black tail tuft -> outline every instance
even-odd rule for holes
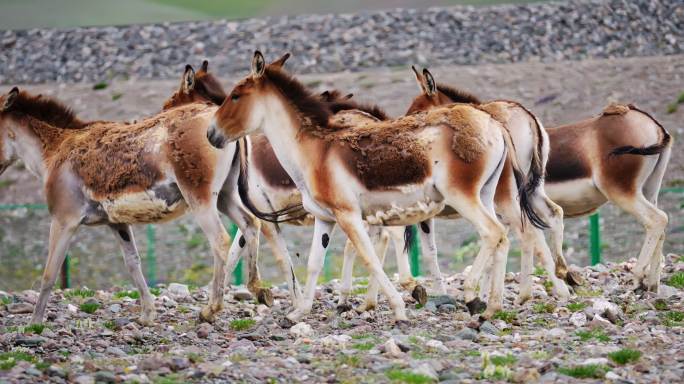
[[[247,166],[248,158],[246,140],[242,139],[237,142],[237,149],[240,153],[240,169],[238,179],[238,193],[242,202],[248,210],[258,218],[262,220],[274,223],[280,223],[303,218],[307,213],[301,204],[297,204],[272,212],[263,212],[257,209],[249,197],[248,191],[247,174]]]
[[[650,155],[654,155],[662,153],[665,148],[669,145],[671,138],[670,134],[663,130],[664,136],[662,142],[657,144],[645,147],[641,147],[625,146],[619,147],[610,152],[610,156],[616,156],[628,154],[646,156]]]
[[[404,253],[408,253],[415,240],[415,234],[413,229],[412,226],[407,226],[405,227],[404,236]]]
[[[533,208],[530,197],[533,195],[540,182],[541,178],[532,177],[526,181],[521,171],[513,166],[513,171],[517,186],[520,206],[522,213],[527,217],[534,227],[541,229],[546,229],[550,227],[537,213]]]

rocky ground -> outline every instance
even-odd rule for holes
[[[240,58],[256,49],[268,52],[289,50],[295,54],[294,62],[301,72],[318,73],[361,70],[380,67],[416,64],[436,66],[463,64],[575,60],[684,53],[684,3],[678,0],[572,0],[486,7],[447,7],[418,10],[402,9],[335,15],[306,15],[260,18],[238,21],[191,22],[102,28],[92,27],[60,30],[36,29],[25,31],[0,31],[0,83],[39,83],[55,81],[98,82],[116,78],[173,79],[188,57],[198,55],[209,58],[221,73],[234,73],[248,68],[248,62]]]
[[[660,296],[631,289],[631,261],[597,266],[580,270],[586,280],[567,303],[548,296],[546,276],[539,272],[534,278],[534,299],[522,306],[514,306],[518,275],[507,274],[505,309],[488,322],[468,313],[461,300],[462,274],[449,276],[449,295],[433,297],[422,308],[405,294],[411,325],[396,327],[384,300],[377,310],[360,314],[353,311],[336,314],[337,280],[319,287],[313,313],[291,328],[280,326],[291,305],[283,287],[272,287],[276,300],[271,308],[254,303],[247,292],[233,290],[226,301],[226,308],[215,324],[198,323],[198,311],[207,301],[207,289],[175,284],[155,289],[158,324],[144,328],[135,322],[139,309],[136,291],[92,291],[85,289],[54,292],[48,307],[48,321],[42,326],[26,326],[37,297],[35,290],[0,294],[0,383],[43,382],[103,383],[262,382],[402,382],[407,383],[495,381],[561,383],[583,379],[621,383],[663,383],[680,381],[684,374],[684,259],[677,255],[667,255]],[[356,304],[367,286],[366,280],[355,280]]]

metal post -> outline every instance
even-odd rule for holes
[[[233,285],[243,285],[243,260],[239,259],[237,263],[233,272]],[[234,241],[238,228],[234,223],[231,223],[228,228],[228,231],[230,235],[232,240]]]
[[[147,245],[146,257],[147,267],[147,278],[148,286],[152,287],[156,286],[157,282],[157,271],[156,248],[155,228],[149,223],[146,227]]]
[[[332,273],[330,261],[330,254],[329,249],[326,249],[326,251],[324,257],[323,273],[325,282],[332,280]]]
[[[420,257],[421,253],[420,248],[420,240],[418,236],[417,225],[411,225],[412,238],[415,240],[412,243],[409,251],[410,257],[411,272],[414,277],[420,276]]]
[[[600,232],[599,213],[598,212],[590,216],[590,245],[591,265],[595,265],[601,263],[601,253],[600,236]]]
[[[71,288],[70,264],[70,256],[67,254],[62,265],[61,272],[61,289],[66,289]]]

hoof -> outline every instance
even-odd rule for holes
[[[480,319],[489,320],[495,315],[498,310],[492,309],[487,309],[480,315]]]
[[[336,310],[337,314],[341,314],[345,312],[351,311],[354,308],[349,304],[339,304],[341,305],[337,305]]]
[[[585,280],[581,273],[577,271],[568,271],[564,279],[569,286],[580,286],[584,284]]]
[[[422,306],[423,306],[427,303],[428,299],[428,294],[426,289],[421,285],[416,285],[411,294],[412,297]]]
[[[202,309],[199,314],[199,320],[202,322],[213,323],[215,320],[215,314],[211,309],[209,306],[202,308]]]
[[[396,328],[402,331],[406,331],[410,329],[411,327],[409,320],[397,320],[395,323],[395,328]]]
[[[281,328],[288,329],[295,325],[296,323],[291,321],[291,320],[286,317],[285,317],[278,321],[278,324]]]
[[[270,289],[266,288],[260,288],[257,292],[257,301],[261,304],[263,304],[269,307],[272,307],[274,302],[274,298],[272,293]]]
[[[377,304],[377,303],[364,302],[364,303],[359,306],[355,309],[357,313],[361,313],[373,310],[376,308]]]
[[[517,296],[514,302],[515,305],[522,305],[532,298],[532,296],[528,294],[524,295],[521,295]]]
[[[466,307],[468,308],[470,314],[472,315],[477,314],[483,312],[486,308],[487,306],[485,302],[476,297],[476,298],[471,301],[466,303]]]

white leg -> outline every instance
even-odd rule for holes
[[[78,227],[78,221],[68,222],[61,222],[54,218],[51,223],[49,241],[49,247],[48,256],[41,283],[41,287],[40,294],[30,323],[41,323],[43,319],[46,306],[52,288],[56,281],[58,272],[63,263],[72,237]]]
[[[389,234],[380,227],[372,227],[369,233],[375,240],[374,245],[376,254],[380,257],[380,263],[384,266],[385,257],[389,246]],[[371,310],[377,307],[378,288],[379,289],[377,280],[370,278],[364,303],[356,310],[360,312]]]
[[[273,253],[277,263],[287,282],[293,307],[296,308],[301,298],[301,291],[298,280],[295,275],[291,257],[287,248],[285,241],[274,224],[273,223],[263,222],[262,225],[262,232]]]
[[[434,219],[432,218],[420,223],[418,230],[421,246],[422,256],[426,258],[429,271],[433,280],[433,289],[438,294],[446,294],[446,286],[443,277],[441,273],[437,255],[437,248],[435,239],[434,224]]]
[[[412,290],[415,288],[416,282],[411,273],[409,260],[409,256],[404,244],[404,235],[405,227],[388,227],[394,247],[399,279],[399,284],[405,289]]]
[[[287,315],[288,319],[296,323],[307,314],[310,313],[315,295],[315,290],[317,285],[317,281],[323,266],[326,249],[328,247],[332,231],[335,225],[335,222],[326,222],[316,218],[314,226],[314,232],[308,261],[307,272],[307,281],[304,290],[303,295],[298,307],[294,311]]]
[[[339,312],[345,312],[353,308],[349,302],[349,297],[351,293],[353,276],[353,266],[356,254],[353,245],[349,239],[347,239],[344,249],[344,255],[342,269],[340,295],[337,306]]]
[[[119,243],[123,253],[125,264],[132,279],[141,296],[140,298],[141,302],[142,310],[141,316],[139,322],[144,325],[152,325],[156,317],[156,312],[153,298],[149,290],[142,271],[140,258],[135,241],[131,226],[126,224],[118,224],[114,225],[109,225]]]

